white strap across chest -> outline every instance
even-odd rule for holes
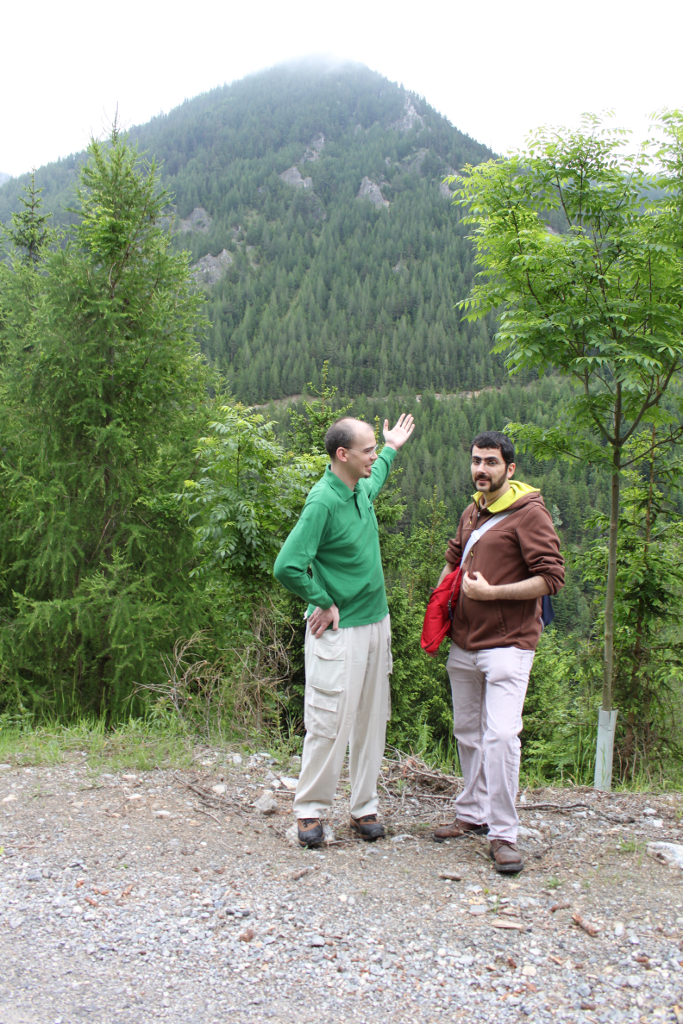
[[[510,514],[512,510],[498,513],[492,516],[479,527],[472,532],[468,540],[461,559],[461,565],[464,565],[465,560],[471,549],[492,526],[501,521]]]

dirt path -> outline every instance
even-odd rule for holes
[[[275,764],[258,757],[237,767],[209,759],[196,773],[91,774],[86,766],[0,769],[0,958],[0,1024],[108,1024],[159,1020],[189,1024],[259,1021],[487,1021],[683,1021],[683,874],[656,861],[645,849],[651,841],[683,842],[680,796],[624,795],[610,797],[568,789],[526,795],[527,803],[587,804],[572,810],[530,809],[523,812],[525,872],[517,877],[499,877],[491,868],[486,841],[482,837],[437,845],[429,840],[429,824],[445,816],[414,797],[394,807],[388,839],[371,847],[349,837],[345,792],[335,804],[335,844],[319,852],[302,851],[287,842],[291,797],[283,786],[276,793],[279,811],[267,819],[250,806],[270,785]],[[591,934],[572,921],[575,913],[588,923]],[[295,765],[279,766],[283,774],[295,774]]]

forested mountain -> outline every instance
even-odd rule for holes
[[[392,743],[452,755],[450,694],[442,662],[425,657],[418,643],[427,596],[442,567],[444,547],[472,493],[468,451],[474,434],[515,422],[543,428],[567,424],[571,379],[526,369],[510,380],[500,357],[491,355],[495,322],[464,323],[455,307],[475,279],[472,246],[444,178],[493,154],[460,132],[423,99],[357,64],[333,67],[314,61],[276,68],[200,96],[128,133],[158,166],[168,197],[116,129],[106,142],[0,186],[0,221],[8,226],[0,270],[0,584],[0,716],[96,714],[111,723],[151,709],[156,717],[196,712],[196,685],[208,696],[207,711],[251,734],[267,721],[296,730],[301,726],[302,606],[273,583],[272,562],[323,463],[323,433],[342,407],[374,424],[412,411],[417,427],[376,507],[391,611],[394,657]],[[609,477],[596,460],[541,462],[520,451],[516,477],[541,488],[564,546],[568,580],[555,602],[557,628],[544,634],[532,677],[524,737],[529,772],[571,772],[588,780],[599,685]],[[643,436],[652,453],[647,472],[625,472],[617,589],[618,685],[626,726],[620,775],[634,777],[634,735],[640,760],[677,742],[682,711],[678,632],[681,490],[671,464],[659,478],[654,431]],[[163,688],[182,675],[187,699]],[[562,234],[567,224],[551,210],[546,225]],[[202,659],[196,672],[183,659],[191,649]],[[677,423],[676,395],[663,413]],[[46,231],[45,211],[60,230]]]
[[[458,131],[426,101],[358,64],[335,68],[314,61],[271,69],[191,100],[129,133],[140,149],[161,163],[163,181],[173,198],[168,221],[178,247],[188,249],[197,286],[203,291],[209,328],[200,341],[209,360],[223,372],[235,399],[264,405],[285,439],[290,419],[281,406],[270,403],[320,385],[325,360],[340,403],[352,399],[354,413],[370,419],[412,410],[419,428],[402,460],[401,489],[407,504],[402,526],[409,530],[419,513],[420,502],[434,495],[446,503],[453,528],[471,490],[467,456],[471,435],[482,429],[502,428],[509,420],[549,424],[560,395],[555,381],[508,380],[500,357],[491,356],[493,323],[464,324],[454,306],[470,289],[474,273],[470,243],[443,179],[447,174],[492,156],[486,148]],[[565,466],[547,467],[521,456],[518,475],[542,486],[568,543],[580,543],[586,511],[601,504],[598,477]],[[69,195],[85,155],[78,154],[36,171],[36,183],[57,224],[75,220]],[[0,219],[7,222],[17,207],[21,178],[0,189]]]
[[[0,185],[2,185],[8,181],[9,181],[11,176],[8,174],[1,172],[0,173]]]
[[[350,64],[335,68],[312,62],[276,68],[198,97],[130,132],[143,151],[163,162],[163,181],[174,196],[178,245],[188,248],[206,295],[211,328],[203,344],[211,361],[223,369],[234,395],[251,403],[300,393],[308,381],[318,382],[323,360],[330,360],[330,380],[345,394],[387,394],[396,389],[451,391],[479,388],[502,381],[502,363],[490,356],[490,334],[484,325],[463,325],[452,307],[467,291],[473,275],[469,244],[441,179],[448,173],[491,156],[486,148],[458,131],[427,102],[364,67]],[[67,220],[68,192],[83,158],[81,153],[38,170],[35,176],[47,206],[59,221]],[[22,179],[0,189],[0,220],[8,222]]]

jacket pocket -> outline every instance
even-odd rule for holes
[[[344,690],[346,663],[346,644],[345,637],[341,631],[335,632],[327,630],[320,639],[312,639],[310,653],[307,662],[307,673],[305,694],[304,721],[306,730],[312,734],[332,739],[336,738],[339,724],[341,697]]]

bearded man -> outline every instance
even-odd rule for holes
[[[472,502],[463,512],[455,538],[450,540],[440,581],[464,558],[462,587],[453,613],[450,650],[447,667],[452,690],[455,735],[465,788],[456,801],[456,820],[434,830],[437,843],[474,834],[489,834],[491,859],[499,873],[521,872],[524,862],[517,846],[518,815],[515,807],[519,781],[522,711],[534,655],[542,630],[542,597],[557,593],[564,583],[564,564],[553,523],[538,489],[514,480],[515,454],[510,438],[500,432],[486,431],[475,437],[471,447],[471,473],[476,490]]]

